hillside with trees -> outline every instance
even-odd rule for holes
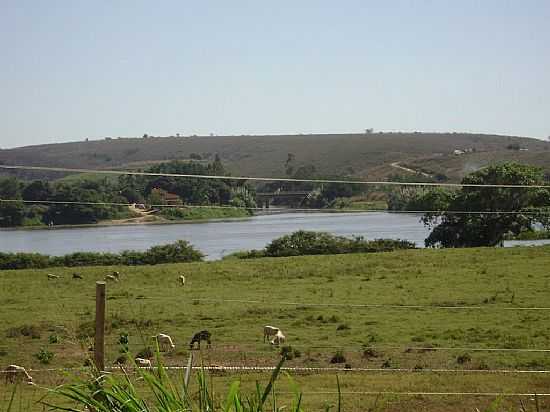
[[[178,179],[166,177],[121,175],[116,179],[111,178],[79,179],[63,179],[51,182],[46,180],[24,180],[12,176],[0,178],[0,199],[9,199],[0,203],[0,227],[58,225],[92,224],[107,220],[131,218],[138,210],[130,208],[126,204],[146,204],[153,207],[160,205],[182,206],[186,205],[217,206],[229,206],[247,208],[256,207],[254,189],[241,181],[194,179]],[[224,175],[228,174],[217,157],[212,163],[206,164],[174,161],[156,165],[144,170],[153,173],[172,173],[214,175]],[[159,214],[169,220],[183,219],[189,216],[187,212],[176,212],[171,208],[160,208]]]
[[[24,147],[0,151],[0,164],[100,169],[137,169],[172,160],[183,160],[210,163],[218,155],[226,168],[232,175],[267,176],[286,177],[285,163],[290,153],[298,161],[297,167],[313,164],[318,174],[328,176],[344,176],[364,178],[385,179],[392,175],[412,175],[406,169],[458,181],[467,174],[493,162],[512,160],[543,167],[550,173],[550,142],[528,138],[478,134],[448,133],[380,133],[370,131],[363,134],[314,134],[308,135],[153,137],[146,135],[140,138],[116,138]],[[28,172],[19,174],[27,177],[56,179],[63,175],[56,173],[43,173]]]

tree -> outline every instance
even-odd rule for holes
[[[21,199],[21,190],[23,185],[21,183],[18,179],[11,177],[0,179],[0,199],[10,200],[5,202],[0,202],[0,226],[4,227],[19,226],[23,224],[25,214],[23,202],[14,202],[12,201]]]
[[[550,229],[550,191],[545,188],[506,188],[484,187],[464,187],[449,201],[447,212],[427,213],[423,218],[424,223],[433,230],[425,241],[427,247],[441,246],[446,247],[464,247],[495,246],[502,242],[505,234],[510,233],[516,235],[525,230],[529,230],[537,223]],[[462,184],[489,185],[544,185],[544,176],[541,168],[515,163],[504,163],[490,166],[469,175],[463,179]],[[457,214],[452,211],[467,211],[520,212],[518,213],[487,213]]]
[[[52,190],[50,184],[46,181],[39,180],[35,180],[28,185],[23,189],[22,196],[24,200],[38,201],[41,200],[48,200],[52,194]]]

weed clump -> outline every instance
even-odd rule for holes
[[[292,359],[301,357],[301,352],[297,349],[296,349],[289,345],[290,346],[283,346],[281,349],[280,353],[281,357],[282,357],[287,360],[292,360]]]
[[[386,359],[385,359],[381,366],[383,368],[390,368],[392,367],[391,360],[390,358]]]
[[[136,357],[143,358],[145,359],[152,358],[154,354],[153,353],[152,349],[150,347],[146,347],[139,351],[136,355]]]
[[[368,359],[375,358],[379,357],[379,354],[372,348],[368,347],[364,349],[362,354],[363,358]]]
[[[330,360],[330,363],[333,364],[337,364],[346,363],[346,359],[343,353],[343,351],[339,350],[334,354]]]
[[[40,339],[41,335],[38,327],[34,325],[24,325],[20,327],[10,328],[6,331],[6,336],[9,338],[15,338],[19,336],[31,337],[33,339]]]
[[[471,357],[468,353],[464,353],[457,356],[456,362],[459,364],[463,364],[467,363],[471,361]]]
[[[50,351],[45,348],[41,348],[39,352],[37,352],[34,356],[43,364],[49,364],[50,362],[54,357],[54,353]]]
[[[343,323],[343,324],[338,325],[338,326],[336,330],[338,331],[349,330],[350,328],[348,324]]]

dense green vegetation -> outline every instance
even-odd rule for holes
[[[134,203],[154,205],[174,204],[207,205],[226,205],[245,208],[255,206],[254,190],[240,182],[204,179],[139,176],[122,175],[118,179],[104,178],[65,179],[53,183],[43,180],[25,181],[12,177],[0,178],[0,199],[8,199],[14,201],[0,203],[0,227],[47,225],[65,225],[97,223],[101,221],[134,217],[136,212],[124,206],[97,204],[106,202],[123,204]],[[225,171],[218,157],[211,163],[207,165],[195,162],[172,162],[159,164],[145,170],[154,173],[170,173],[212,175],[226,175]],[[215,215],[215,217],[229,217],[236,215],[236,211],[220,212],[203,212],[171,211],[163,210],[162,215],[168,219],[187,218]],[[70,202],[83,202],[89,204],[74,204]],[[39,203],[48,200],[51,203]],[[38,203],[24,203],[23,201],[34,202]],[[246,215],[246,211],[239,215]]]
[[[339,372],[343,393],[343,408],[347,411],[364,411],[377,403],[377,410],[392,411],[418,410],[454,412],[486,408],[495,399],[490,397],[428,397],[364,396],[348,394],[355,391],[499,392],[546,393],[550,382],[548,374],[534,373],[512,374],[483,372],[494,368],[532,370],[550,369],[550,358],[545,352],[475,351],[467,348],[549,348],[550,311],[514,310],[519,307],[547,307],[550,295],[547,285],[550,247],[498,248],[404,250],[382,253],[272,258],[127,267],[84,267],[77,269],[84,279],[72,279],[73,268],[38,269],[0,272],[0,324],[0,364],[7,365],[13,363],[36,369],[45,368],[35,356],[43,348],[55,355],[47,368],[80,367],[89,356],[88,347],[93,332],[95,282],[114,270],[121,272],[121,282],[107,284],[107,366],[122,356],[120,337],[127,335],[129,353],[136,354],[152,344],[150,337],[160,332],[172,335],[177,349],[164,354],[165,365],[186,365],[191,335],[205,328],[212,333],[212,349],[203,350],[205,365],[261,366],[276,366],[282,350],[262,342],[262,327],[267,324],[280,327],[287,337],[286,343],[300,354],[284,364],[289,367],[344,367],[377,369],[369,372]],[[337,401],[335,372],[292,374],[303,393],[304,410],[318,410]],[[264,372],[212,372],[211,388],[216,402],[223,402],[231,383],[239,379],[243,394],[255,391],[255,381],[266,382],[269,378]],[[41,387],[54,387],[65,382],[74,382],[75,373],[33,372],[37,387],[19,387],[25,411],[42,411],[42,405],[32,403],[45,395]],[[287,380],[283,377],[277,386],[279,402],[290,405],[293,395],[288,394]],[[9,399],[14,386],[0,384],[0,411]],[[502,400],[508,411],[519,409],[519,401],[516,397]],[[433,373],[430,368],[465,369],[469,372]],[[472,307],[476,310],[438,309],[438,305]],[[178,275],[185,274],[186,286],[178,285]],[[540,400],[542,411],[550,406],[546,397]],[[61,279],[47,280],[47,273],[59,274]],[[532,411],[534,403],[527,398],[521,398]],[[170,376],[176,380],[181,372],[169,370]],[[399,305],[426,305],[416,310]],[[398,367],[415,372],[397,372]],[[197,394],[197,385],[193,382],[192,392]],[[346,363],[330,363],[341,359]]]
[[[202,207],[200,208],[163,208],[159,214],[162,217],[169,220],[202,220],[217,219],[234,218],[247,217],[251,216],[251,212],[246,209],[226,207],[228,208],[216,208]]]
[[[427,246],[457,247],[494,246],[502,242],[507,234],[518,235],[538,224],[550,229],[550,190],[543,188],[516,188],[464,187],[452,195],[435,197],[441,203],[448,201],[447,207],[439,210],[449,210],[442,212],[426,213],[423,221],[433,228],[425,242]],[[542,169],[516,163],[505,163],[491,166],[469,175],[463,179],[462,184],[479,185],[545,185],[545,178]],[[453,211],[483,211],[504,212],[497,214],[458,214]],[[525,213],[506,213],[519,211]]]
[[[129,217],[130,213],[127,207],[97,204],[102,202],[117,203],[127,203],[127,199],[120,195],[118,187],[107,180],[103,180],[50,183],[46,181],[38,180],[30,182],[23,181],[13,177],[0,178],[0,199],[17,200],[13,202],[0,202],[0,227],[44,225],[53,224],[57,225],[68,224],[96,223],[100,220]],[[69,203],[24,203],[23,201],[37,202],[45,200],[55,202],[67,202]],[[69,202],[86,202],[91,204],[73,204]]]
[[[272,241],[262,250],[254,250],[247,252],[237,252],[227,258],[236,257],[243,259],[265,257],[281,257],[311,255],[346,254],[347,253],[367,253],[386,252],[404,249],[415,249],[414,243],[403,240],[379,239],[368,241],[361,237],[348,238],[346,237],[333,235],[329,233],[308,231],[298,231],[288,235],[283,236]]]
[[[535,240],[550,239],[550,230],[525,230],[516,235],[510,234],[505,235],[505,240]]]
[[[290,386],[295,392],[290,408],[280,406],[274,391],[284,360],[284,356],[273,372],[266,386],[257,383],[256,390],[249,393],[243,393],[239,380],[234,382],[228,387],[228,392],[222,402],[215,398],[208,373],[202,368],[197,374],[197,396],[194,395],[192,386],[186,383],[184,379],[173,380],[162,363],[161,355],[157,352],[157,367],[152,370],[138,370],[138,378],[127,374],[123,376],[113,375],[104,375],[95,371],[89,380],[69,384],[53,389],[48,398],[40,402],[54,410],[67,410],[67,404],[72,404],[99,412],[123,411],[128,412],[171,412],[175,411],[202,412],[279,412],[284,409],[293,412],[302,412],[302,395],[292,380]]]
[[[134,265],[152,265],[164,263],[190,262],[202,260],[203,255],[187,242],[180,240],[172,244],[154,246],[143,252],[130,250],[119,253],[77,252],[62,256],[52,256],[35,253],[4,253],[0,252],[0,270],[58,267],[62,266],[66,267],[89,266]]]
[[[423,220],[432,230],[425,242],[427,246],[456,247],[496,246],[504,240],[524,236],[539,237],[532,229],[538,225],[546,228],[550,228],[550,190],[543,188],[506,188],[484,187],[464,187],[459,190],[451,190],[439,188],[421,189],[407,187],[391,192],[388,202],[390,210],[426,211]],[[510,162],[493,165],[468,175],[462,180],[462,184],[482,185],[549,185],[542,168]],[[483,211],[488,211],[493,213],[477,213]],[[543,230],[540,235],[545,236]]]

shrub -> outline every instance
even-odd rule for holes
[[[175,263],[199,261],[203,259],[203,254],[187,242],[180,239],[173,244],[154,246],[144,252],[138,251],[124,251],[119,254],[91,252],[79,252],[57,257],[53,257],[46,255],[23,253],[0,253],[0,270],[19,269],[36,269],[60,266],[70,267],[83,266],[102,266],[125,265],[151,265],[163,263]]]
[[[281,349],[280,353],[281,357],[282,357],[287,360],[292,360],[292,359],[301,357],[301,353],[298,349],[294,349],[293,347],[289,345],[290,346],[283,346]]]
[[[367,359],[374,358],[378,357],[380,355],[372,348],[365,348],[363,351],[363,357]]]
[[[154,354],[152,349],[150,347],[146,347],[139,351],[136,355],[137,358],[143,358],[145,359],[152,358]]]
[[[265,255],[273,257],[309,255],[339,254],[348,253],[366,253],[392,251],[399,249],[408,249],[415,248],[415,244],[406,240],[378,239],[369,242],[362,237],[349,238],[338,236],[323,232],[302,231],[298,231],[288,235],[283,236],[272,241],[265,249]]]
[[[340,350],[334,354],[330,360],[330,363],[334,364],[339,363],[346,363],[346,359],[342,351]]]
[[[7,329],[6,334],[7,338],[15,338],[21,336],[30,337],[34,339],[40,339],[41,336],[38,327],[31,325],[22,325],[24,326],[11,328]]]
[[[127,332],[123,332],[119,334],[118,344],[120,345],[120,349],[119,349],[121,353],[125,353],[128,352],[129,348],[129,336]]]
[[[52,359],[53,359],[54,355],[55,354],[45,348],[41,348],[39,352],[37,352],[34,356],[43,364],[49,364]]]
[[[467,353],[465,353],[458,356],[457,357],[456,361],[458,364],[462,364],[467,363],[471,361],[471,356]]]
[[[46,255],[42,255],[35,253],[0,253],[0,269],[5,270],[15,269],[44,268],[51,266],[50,257]]]
[[[128,360],[126,355],[122,355],[116,358],[118,359],[115,360],[115,364],[123,365],[126,364],[127,360]]]
[[[80,339],[84,339],[93,337],[95,334],[95,323],[92,319],[92,321],[87,321],[82,323],[78,325],[76,333],[77,338]]]
[[[200,261],[203,257],[203,254],[197,250],[186,241],[184,240],[179,240],[174,243],[162,246],[153,246],[145,252],[146,257],[145,259],[148,264],[172,263]]]
[[[61,340],[59,336],[55,334],[53,334],[48,337],[48,340],[51,345],[52,344],[60,343],[60,339]]]
[[[350,328],[349,325],[345,324],[341,324],[339,325],[338,326],[336,330],[338,331],[347,330],[351,329]]]

